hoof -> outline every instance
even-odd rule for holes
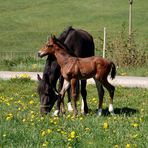
[[[56,110],[53,114],[53,116],[59,116],[60,111],[58,110]]]
[[[112,112],[111,110],[110,115],[114,116],[115,114],[113,110]]]
[[[73,111],[73,109],[70,101],[67,105],[68,107],[68,111],[71,112]]]
[[[102,109],[99,109],[97,113],[97,116],[101,116],[102,114]]]

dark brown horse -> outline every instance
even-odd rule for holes
[[[115,88],[108,82],[107,77],[111,70],[111,76],[112,80],[115,77],[116,73],[116,68],[113,62],[111,62],[103,58],[98,56],[94,56],[86,58],[82,58],[71,56],[67,51],[67,47],[63,44],[62,44],[55,36],[50,38],[50,39],[45,45],[38,53],[39,56],[42,57],[47,55],[50,54],[54,55],[56,57],[57,61],[61,68],[61,73],[64,78],[64,83],[61,91],[60,92],[60,96],[61,96],[58,100],[57,116],[60,112],[60,107],[61,103],[64,98],[65,93],[71,84],[73,103],[74,112],[74,116],[76,116],[78,111],[77,112],[77,107],[76,103],[77,99],[76,90],[76,81],[77,79],[81,80],[85,80],[89,78],[94,78],[97,87],[98,93],[99,95],[99,90],[98,84],[100,83],[108,90],[110,97],[110,101],[109,110],[112,115],[114,113],[113,108],[113,100],[114,92]],[[102,101],[99,101],[99,104],[98,115],[101,115],[102,109]]]
[[[60,67],[58,64],[54,55],[48,55],[48,57],[46,61],[45,67],[42,78],[38,75],[39,84],[38,87],[38,91],[40,99],[41,107],[41,113],[49,113],[54,104],[56,100],[56,94],[53,93],[56,89],[57,80],[59,79],[59,83],[60,85],[59,90],[61,90],[62,85],[63,87],[63,82],[64,80],[60,73]],[[70,26],[64,30],[58,38],[62,43],[64,43],[67,47],[68,52],[70,52],[74,55],[80,57],[89,57],[94,55],[94,44],[92,36],[87,32],[83,30],[79,29],[75,29]],[[81,80],[81,88],[80,88],[83,102],[83,106],[81,107],[81,111],[85,113],[89,112],[88,111],[87,100],[86,101],[87,96],[86,85],[86,80]],[[102,86],[100,83],[99,88],[99,99],[101,100],[103,99],[104,91]],[[70,87],[68,90],[68,110],[72,110],[70,101],[71,100],[70,91]],[[52,93],[48,92],[48,95],[46,95],[47,93],[46,91],[49,87],[50,89]],[[78,89],[79,91],[79,87],[77,87],[77,91]],[[47,82],[47,78],[48,76],[48,80]],[[54,91],[51,90],[52,88]],[[47,88],[47,89],[44,88],[48,87]],[[78,91],[77,92],[78,95]]]

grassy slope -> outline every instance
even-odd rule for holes
[[[120,28],[122,23],[124,22],[128,25],[128,1],[118,0],[118,2],[115,0],[93,0],[93,2],[88,0],[84,1],[76,0],[71,1],[61,0],[41,0],[43,1],[35,0],[23,0],[25,1],[15,0],[11,1],[7,0],[0,0],[0,51],[5,51],[16,50],[14,51],[23,50],[37,50],[41,45],[44,40],[46,40],[47,33],[51,33],[59,34],[66,26],[71,25],[78,28],[82,28],[89,31],[93,35],[96,40],[98,36],[102,31],[105,25],[109,31],[115,34]],[[147,24],[146,20],[148,19],[147,8],[147,0],[141,1],[135,1],[133,6],[134,14],[134,18],[133,20],[134,24],[134,28],[138,31],[139,35],[139,39],[145,39],[148,37],[146,33],[148,32]]]
[[[117,114],[113,117],[109,116],[104,116],[97,118],[95,114],[98,102],[96,89],[95,86],[88,86],[88,105],[91,110],[89,116],[80,116],[74,120],[69,113],[62,117],[58,118],[54,118],[50,116],[43,118],[39,115],[39,100],[35,90],[37,86],[36,82],[4,81],[0,80],[0,104],[1,108],[0,121],[0,127],[1,131],[0,138],[0,147],[7,147],[16,148],[21,147],[34,148],[41,147],[46,144],[50,147],[66,147],[70,146],[80,148],[85,146],[86,148],[97,147],[107,148],[108,147],[114,148],[116,144],[117,146],[123,148],[125,148],[128,143],[132,148],[136,147],[143,148],[148,146],[147,135],[148,126],[147,128],[148,119],[147,112],[148,114],[147,101],[148,91],[144,89],[131,89],[121,88],[117,87],[115,93],[114,104],[115,110]],[[103,105],[104,110],[108,105],[108,96],[105,92],[105,97]],[[109,127],[103,130],[103,124],[108,122]],[[70,133],[73,131],[77,134],[72,137]],[[80,108],[80,100],[78,103],[79,110]]]

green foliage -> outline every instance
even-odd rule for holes
[[[147,147],[148,145],[147,141],[148,119],[147,99],[148,93],[147,89],[128,89],[120,87],[117,87],[115,93],[114,104],[116,115],[112,116],[104,114],[104,115],[100,117],[96,117],[96,110],[98,101],[97,96],[97,92],[95,86],[88,85],[88,105],[90,109],[88,116],[79,115],[77,118],[73,118],[72,114],[67,112],[64,116],[54,117],[50,114],[44,117],[40,116],[39,109],[40,105],[38,96],[36,93],[37,83],[33,81],[28,81],[23,83],[19,83],[15,81],[4,81],[0,80],[0,104],[1,108],[0,123],[1,134],[0,135],[0,147],[25,147],[29,148],[36,147],[75,147],[80,148],[85,146],[89,148],[92,147],[129,147]],[[105,90],[105,98],[103,104],[103,108],[106,113],[108,105],[108,99],[109,97]],[[78,102],[78,109],[80,109],[81,99]],[[64,100],[67,102],[67,99]]]
[[[121,30],[117,35],[116,33],[116,37],[112,37],[109,33],[107,37],[106,58],[110,59],[115,62],[118,67],[133,67],[147,66],[146,64],[147,64],[148,55],[146,51],[146,47],[147,48],[145,43],[144,42],[142,48],[135,40],[136,32],[133,32],[131,36],[129,37],[127,34],[125,24],[123,24]],[[103,44],[103,39],[101,38],[99,38],[102,43],[100,44]]]

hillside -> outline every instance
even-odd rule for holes
[[[10,0],[0,0],[0,51],[21,51],[19,50],[28,51],[36,51],[42,44],[46,40],[46,36],[51,33],[55,33],[57,35],[67,26],[71,25],[77,28],[81,28],[86,30],[92,34],[96,40],[103,30],[104,25],[106,27],[108,32],[116,35],[120,28],[123,22],[128,26],[128,1],[118,0],[102,0],[92,0],[94,1],[86,0],[75,0],[71,1],[61,0],[25,0],[22,1],[18,0],[8,1]],[[134,1],[133,6],[133,28],[137,31],[139,40],[146,40],[148,37],[147,31],[148,32],[147,22],[148,18],[147,7],[147,0],[141,1]]]

